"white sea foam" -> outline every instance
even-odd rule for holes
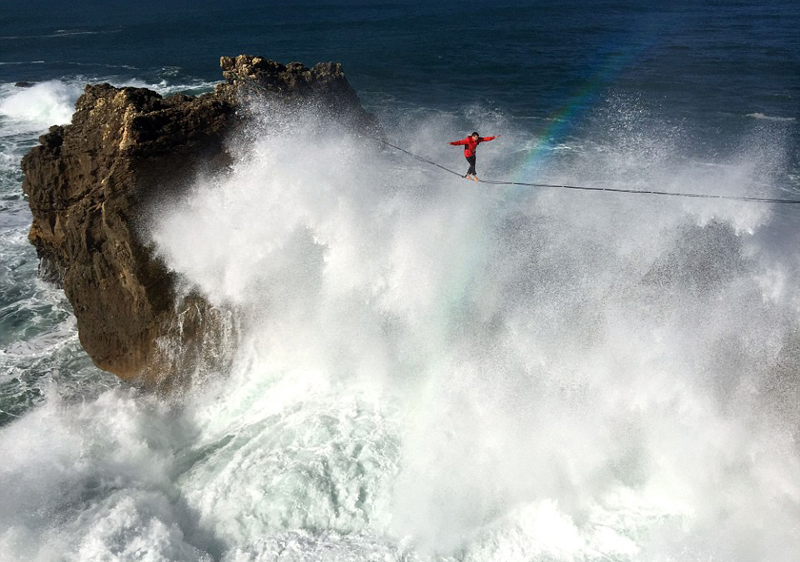
[[[179,435],[180,427],[170,421],[169,407],[123,392],[113,391],[86,405],[61,404],[54,392],[48,403],[18,423],[6,428],[0,436],[5,457],[0,472],[4,500],[0,509],[0,544],[6,560],[92,560],[106,558],[112,553],[119,560],[200,560],[196,548],[186,543],[180,506],[170,500],[172,452],[164,446],[175,441],[164,430],[171,425]]]
[[[756,112],[754,113],[747,114],[747,117],[766,120],[782,122],[789,122],[796,121],[796,117],[788,117],[770,116],[762,113]]]
[[[0,116],[8,118],[10,123],[3,125],[3,134],[15,134],[45,130],[52,125],[69,123],[74,109],[74,104],[80,94],[80,87],[76,84],[72,84],[59,81],[47,81],[35,85],[29,88],[15,88],[5,87],[0,98]]]
[[[37,60],[35,61],[0,61],[0,66],[5,65],[20,65],[39,64],[43,64],[46,62],[42,60]],[[14,39],[14,37],[2,37],[1,39]]]

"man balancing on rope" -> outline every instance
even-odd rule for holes
[[[480,137],[477,132],[473,132],[470,136],[458,141],[449,142],[450,145],[464,145],[464,155],[470,165],[469,169],[464,177],[478,182],[479,180],[476,174],[476,150],[478,145],[482,142],[487,142],[498,138],[499,136]]]

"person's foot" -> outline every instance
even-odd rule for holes
[[[471,176],[471,174],[467,174],[463,177],[466,179],[472,179]]]
[[[477,176],[473,176],[470,178],[474,181],[478,182],[480,181],[478,177]]]

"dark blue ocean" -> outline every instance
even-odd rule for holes
[[[797,30],[800,7],[788,0],[763,2],[683,1],[668,3],[611,1],[426,3],[318,2],[307,3],[243,2],[222,6],[215,2],[176,2],[110,3],[100,8],[93,2],[61,3],[37,1],[6,4],[1,22],[3,81],[61,79],[66,77],[135,79],[177,86],[189,80],[218,81],[217,57],[223,54],[255,53],[286,62],[340,61],[365,102],[374,105],[389,98],[401,106],[453,111],[474,103],[522,118],[548,118],[568,112],[576,128],[610,95],[632,96],[659,118],[692,128],[713,127],[719,137],[745,133],[751,123],[742,118],[754,113],[783,120],[797,118],[800,59]]]
[[[221,79],[219,56],[248,53],[287,62],[339,61],[365,107],[378,116],[390,141],[447,167],[467,172],[460,150],[447,144],[475,130],[501,138],[480,146],[477,172],[484,179],[625,189],[800,200],[800,3],[790,1],[338,2],[0,1],[0,515],[0,562],[25,561],[649,561],[797,561],[800,551],[800,206],[474,184],[358,138],[321,132],[304,119],[259,106],[254,113],[286,127],[231,141],[236,161],[228,176],[187,178],[192,194],[149,217],[151,244],[186,287],[240,319],[231,370],[204,379],[178,397],[144,395],[95,368],[80,346],[74,319],[62,291],[39,280],[19,162],[50,124],[67,124],[84,84],[100,82],[201,95]]]

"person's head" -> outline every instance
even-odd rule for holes
[[[473,132],[471,135],[472,138],[476,140],[480,137],[479,136],[478,132]]]

